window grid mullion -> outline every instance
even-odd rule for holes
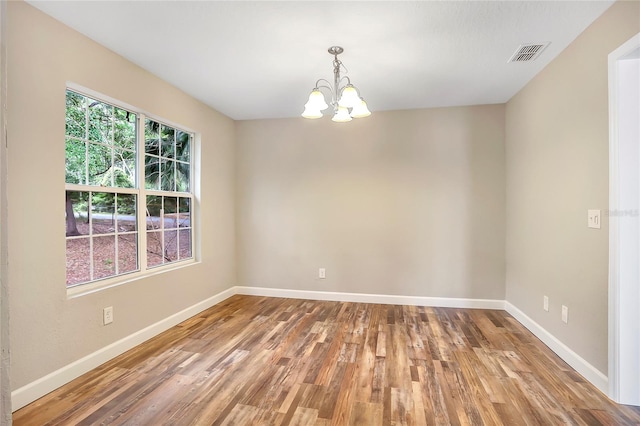
[[[170,196],[181,197],[185,198],[194,196],[191,193],[174,191],[150,190],[145,190],[145,191],[147,195],[160,196]]]
[[[160,235],[161,247],[161,251],[160,255],[162,260],[162,264],[166,263],[165,262],[165,243],[164,222],[165,218],[164,213],[164,198],[163,196],[162,203],[162,207],[160,211]]]
[[[137,195],[139,191],[134,188],[125,188],[105,187],[90,185],[65,184],[65,188],[67,191],[86,192],[103,192],[115,194],[132,194]]]
[[[147,215],[147,198],[145,182],[146,182],[145,158],[146,154],[145,143],[145,124],[146,116],[142,113],[138,115],[137,126],[137,149],[138,153],[137,157],[138,197],[137,215],[138,221],[138,255],[139,267],[142,272],[148,270],[147,255],[147,231],[146,227]]]
[[[95,273],[94,268],[94,250],[93,231],[93,227],[92,220],[93,220],[91,212],[92,208],[92,192],[88,192],[88,199],[87,206],[88,204],[87,216],[89,229],[88,230],[88,236],[90,247],[89,253],[90,259],[90,278],[93,282]]]
[[[116,193],[114,205],[114,210],[113,214],[115,218],[114,221],[114,230],[115,238],[114,236],[115,252],[115,256],[114,260],[115,264],[115,275],[119,275],[119,250],[118,245],[119,247],[118,225],[119,221],[118,208],[118,200],[119,198]]]
[[[110,121],[111,133],[110,140],[111,146],[109,147],[111,153],[110,160],[110,167],[111,173],[110,180],[111,186],[115,186],[115,182],[113,170],[114,166],[115,155],[114,134],[115,128],[114,124],[115,120],[115,108],[111,105],[111,117]]]
[[[88,144],[89,136],[89,109],[86,97],[83,104],[84,106],[85,124],[84,141],[85,155],[85,173],[83,181],[84,184],[87,185],[89,184],[89,142]]]
[[[180,202],[181,198],[177,196],[176,213],[176,219],[175,223],[176,233],[176,254],[177,260],[181,260],[180,243],[180,213],[181,215]]]

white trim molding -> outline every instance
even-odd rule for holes
[[[12,392],[11,397],[13,411],[17,410],[89,371],[176,325],[219,303],[235,294],[233,287],[204,300],[151,325],[117,341],[63,367]]]
[[[601,372],[581,357],[544,328],[529,317],[523,312],[509,302],[505,300],[505,310],[543,342],[547,346],[568,364],[606,395],[608,395],[608,378]]]
[[[637,85],[637,77],[622,72],[621,61],[640,58],[640,32],[608,55],[609,105],[609,239],[608,341],[608,355],[609,397],[618,403],[640,405],[640,332],[638,332],[638,321],[640,317],[640,291],[638,287],[640,280],[637,260],[640,253],[638,246],[638,213],[639,197],[637,183],[637,171],[639,167],[637,129],[630,131],[629,126],[634,126],[634,117],[638,114],[633,110],[638,109],[637,99],[629,96],[635,90],[627,88],[621,89],[620,84]],[[625,212],[631,212],[630,217],[623,217]],[[625,79],[631,80],[626,84]]]
[[[348,302],[403,305],[416,306],[442,307],[504,310],[505,300],[431,297],[388,295],[357,293],[331,292],[304,290],[281,289],[258,287],[248,287],[238,286],[234,288],[237,294],[287,298]]]

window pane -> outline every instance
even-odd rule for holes
[[[115,236],[102,236],[93,238],[93,253],[94,273],[93,279],[97,279],[106,278],[115,275],[115,264],[116,260],[115,255]]]
[[[160,190],[160,159],[157,157],[149,156],[145,156],[145,189]]]
[[[159,130],[160,126],[157,122],[147,119],[145,121],[145,153],[157,156],[161,155],[160,154],[160,145]]]
[[[65,118],[66,136],[74,136],[80,138],[86,138],[86,130],[85,99],[84,97],[73,92],[67,91],[66,96],[66,116]]]
[[[79,238],[75,239],[68,239],[66,242],[66,281],[67,287],[90,281],[90,251],[89,238]]]
[[[160,229],[161,225],[161,220],[160,220],[162,205],[162,197],[158,196],[147,196],[147,203],[146,207],[147,213],[147,220],[146,218],[147,229]]]
[[[82,138],[86,138],[86,127],[85,104],[85,98],[82,96],[73,92],[67,91],[66,96],[66,112],[65,121],[66,135]]]
[[[118,235],[117,239],[118,241],[118,274],[126,273],[138,270],[137,249],[137,233],[132,234]]]
[[[161,156],[167,158],[175,158],[175,154],[174,150],[175,146],[175,129],[167,126],[162,125],[161,128],[162,143],[161,146]]]
[[[147,232],[147,263],[149,267],[160,265],[163,263],[162,232]]]
[[[93,192],[91,198],[92,216],[91,214],[92,232],[94,234],[103,234],[115,232],[115,194],[102,192]]]
[[[89,125],[89,140],[108,144],[113,144],[113,127],[113,107],[107,104],[88,98],[87,98]]]
[[[177,228],[178,223],[177,202],[177,197],[164,197],[164,214],[165,220],[164,227],[167,229],[173,228],[173,229]]]
[[[66,191],[65,198],[65,212],[66,236],[89,235],[88,216],[88,200],[89,194],[88,192]]]
[[[165,262],[172,262],[178,260],[177,249],[178,249],[177,234],[177,230],[164,230],[164,240],[165,252],[164,250],[165,258]]]
[[[89,162],[88,167],[88,185],[107,186],[112,186],[112,177],[110,172],[112,164],[112,152],[111,148],[101,145],[90,143],[88,147]]]
[[[136,114],[114,107],[114,145],[124,149],[135,150],[136,138],[135,124],[136,122]]]
[[[165,216],[168,214],[173,214],[177,213],[178,205],[178,198],[176,197],[162,197],[164,198],[163,202],[165,214]]]
[[[116,148],[114,152],[114,186],[122,188],[135,188],[135,152]]]
[[[185,259],[193,257],[192,256],[191,239],[191,235],[192,229],[181,229],[177,232],[179,232],[179,259]]]
[[[65,182],[73,184],[86,184],[86,171],[85,167],[86,161],[86,147],[85,142],[67,138],[65,150]]]
[[[176,158],[181,161],[190,162],[190,134],[185,132],[179,131],[179,129],[176,133]]]
[[[191,227],[191,212],[190,207],[191,199],[183,197],[179,199],[179,227]]]
[[[190,166],[188,163],[176,162],[176,190],[182,192],[190,192]]]
[[[119,232],[129,232],[137,230],[136,211],[136,195],[132,194],[117,194],[117,221],[118,225],[117,230]]]
[[[73,92],[67,91],[67,107],[65,115],[65,132],[67,136],[74,136],[80,138],[86,138],[86,130],[87,124],[86,115],[86,108],[85,97]]]
[[[161,161],[161,190],[166,191],[175,191],[175,161],[173,161],[162,158]]]

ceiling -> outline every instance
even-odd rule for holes
[[[332,79],[332,57],[326,52],[329,46],[340,45],[346,50],[340,57],[349,72],[348,76],[364,97],[372,111],[499,103],[505,103],[612,4],[612,0],[600,1],[355,1],[351,2],[261,1],[28,1],[34,6],[172,84],[231,118],[238,120],[299,116],[310,91],[318,78]],[[521,44],[552,42],[534,62],[506,63]]]

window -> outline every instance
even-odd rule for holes
[[[193,258],[193,244],[192,211],[193,204],[191,154],[193,134],[150,118],[142,114],[95,99],[67,89],[66,98],[66,190],[65,199],[66,221],[66,284],[70,287],[125,274],[145,271],[150,268]]]
[[[147,217],[146,225],[147,255],[147,264],[152,267],[192,257],[191,205],[192,197],[190,193],[190,156],[191,134],[146,118],[145,123],[145,139],[144,143],[146,203]]]

